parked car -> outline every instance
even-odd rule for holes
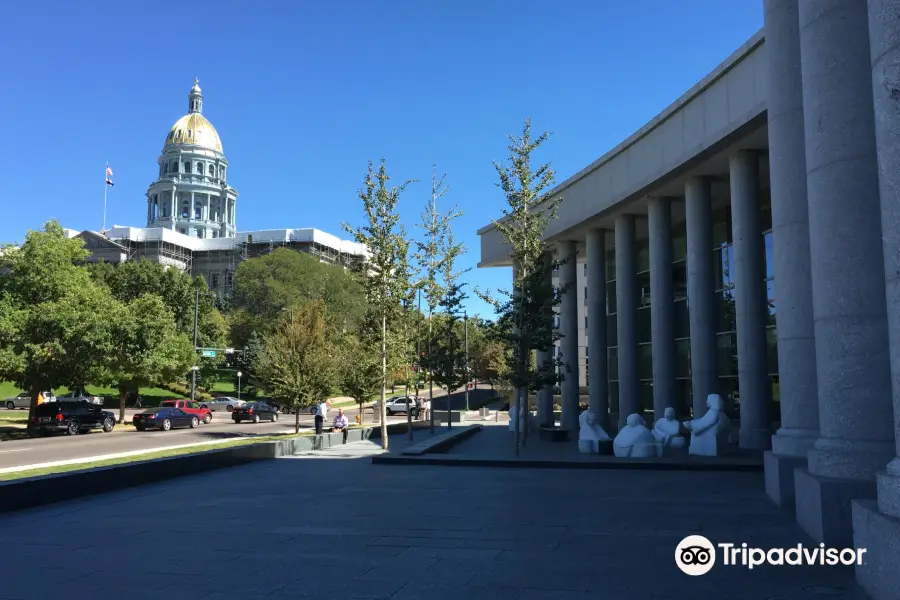
[[[204,401],[200,403],[201,408],[207,408],[211,411],[218,411],[223,410],[229,413],[233,411],[235,407],[246,405],[246,401],[230,397],[220,397],[209,401]]]
[[[212,419],[212,414],[209,408],[201,406],[198,402],[180,399],[175,399],[171,400],[166,400],[161,403],[159,407],[174,408],[178,408],[189,414],[195,415],[205,424],[209,424]]]
[[[409,410],[413,417],[417,417],[420,408],[420,404],[415,397],[396,396],[386,400],[385,407],[385,411],[388,416],[398,413],[402,413],[405,414]]]
[[[143,431],[147,429],[156,429],[167,431],[174,428],[185,427],[195,428],[199,426],[200,420],[198,416],[194,414],[190,414],[179,408],[163,407],[149,409],[133,416],[133,424],[138,431]]]
[[[31,401],[29,392],[23,392],[15,396],[4,400],[4,405],[8,410],[19,409],[26,409],[30,408],[30,403]],[[43,392],[44,402],[55,402],[57,397],[51,392]]]
[[[64,400],[53,402],[47,402],[37,406],[33,416],[27,427],[30,434],[42,434],[54,432],[66,432],[69,436],[88,432],[94,429],[101,429],[107,433],[113,431],[116,422],[114,414],[84,400]]]
[[[236,424],[246,420],[258,423],[262,420],[268,420],[275,423],[278,419],[278,413],[275,407],[262,402],[254,402],[234,409],[232,413],[232,418]]]
[[[83,390],[77,389],[58,397],[57,400],[83,400],[102,407],[104,403],[104,399],[99,396],[95,396],[88,394]]]

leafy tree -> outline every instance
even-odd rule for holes
[[[20,249],[6,248],[0,259],[0,372],[0,380],[12,381],[30,393],[32,412],[40,392],[62,386],[76,386],[101,376],[103,369],[102,358],[114,351],[111,325],[116,308],[116,302],[105,290],[94,285],[85,268],[79,264],[88,256],[81,239],[69,238],[56,221],[49,221],[42,231],[30,231]]]
[[[119,423],[124,422],[125,401],[129,394],[136,393],[140,387],[164,383],[184,374],[192,364],[194,357],[192,341],[183,333],[178,332],[173,315],[156,294],[147,294],[136,298],[126,305],[120,305],[114,316],[113,325],[115,350],[106,356],[108,380],[118,387],[120,404]]]
[[[345,336],[341,346],[344,354],[344,360],[342,361],[340,383],[343,392],[355,400],[359,408],[360,423],[363,419],[363,405],[378,392],[382,382],[382,372],[378,357],[371,351],[370,346],[354,336]]]
[[[433,368],[441,362],[435,354],[433,317],[445,293],[445,286],[440,279],[446,256],[442,252],[445,246],[445,236],[451,227],[452,221],[462,214],[455,207],[445,213],[438,212],[437,201],[449,191],[449,186],[445,184],[446,173],[438,179],[436,167],[433,167],[432,187],[430,201],[421,215],[421,223],[417,226],[424,232],[424,238],[416,243],[416,251],[414,255],[420,267],[422,277],[419,287],[425,293],[427,308],[427,334],[424,355],[420,354],[420,363],[431,375],[429,379],[429,400],[433,403]],[[434,429],[434,420],[432,412],[430,428]]]
[[[259,361],[255,368],[267,391],[296,412],[295,433],[300,431],[300,410],[326,400],[334,390],[338,377],[338,362],[333,349],[336,336],[326,320],[324,301],[314,301],[296,309],[293,320],[288,319],[266,339]]]
[[[389,358],[388,353],[391,338],[396,332],[396,319],[402,308],[401,303],[410,295],[410,283],[408,279],[407,260],[409,244],[397,210],[397,203],[411,181],[407,181],[400,186],[388,187],[389,178],[384,159],[376,172],[371,161],[359,196],[362,201],[366,217],[366,224],[356,229],[344,222],[343,227],[359,243],[363,244],[369,252],[369,259],[363,271],[368,308],[364,331],[381,345],[382,392],[379,407],[381,429],[382,449],[388,449],[388,436],[385,415],[385,404]]]
[[[286,248],[279,248],[268,254],[242,262],[234,274],[234,293],[231,300],[233,339],[236,346],[243,347],[254,331],[265,332],[275,323],[281,322],[283,316],[303,303],[322,300],[327,309],[329,318],[337,329],[354,330],[362,318],[366,307],[363,287],[351,272],[338,265],[323,263],[311,254]]]
[[[240,384],[242,393],[251,396],[255,396],[257,388],[263,386],[255,369],[264,348],[264,336],[259,332],[253,332],[245,345],[241,354],[237,355],[235,362],[236,369],[234,378],[233,382],[236,389],[239,382],[236,373],[241,372]]]
[[[217,308],[217,295],[210,293],[203,277],[193,277],[188,273],[146,260],[126,262],[116,266],[104,263],[91,264],[88,268],[94,280],[108,288],[117,299],[126,304],[149,294],[157,295],[161,299],[174,320],[176,331],[187,336],[192,343],[196,302],[198,315],[198,332],[197,343],[199,347],[221,348],[226,345],[228,337],[228,324]],[[218,379],[219,358],[197,358],[188,365],[188,372],[193,364],[199,366],[200,384],[210,391]],[[182,378],[187,373],[169,373],[173,379]]]
[[[442,258],[441,265],[441,277],[443,293],[439,303],[446,321],[445,343],[431,346],[434,353],[430,360],[434,368],[434,379],[447,390],[448,404],[449,410],[449,398],[453,391],[468,383],[465,350],[459,327],[463,303],[468,295],[464,291],[465,284],[460,282],[460,277],[466,271],[458,272],[455,267],[457,258],[465,252],[465,246],[454,239],[449,221],[441,237],[440,249]]]
[[[498,328],[513,357],[511,368],[507,376],[512,387],[520,390],[527,406],[528,394],[548,385],[555,385],[561,378],[555,366],[535,365],[532,361],[532,353],[537,350],[549,350],[559,335],[552,327],[551,314],[565,288],[556,293],[545,284],[554,269],[558,268],[563,261],[554,259],[544,239],[546,228],[556,217],[561,198],[549,197],[556,177],[549,163],[533,168],[532,155],[550,136],[546,132],[535,138],[531,137],[531,119],[526,119],[521,137],[510,136],[509,157],[510,166],[494,163],[508,206],[503,212],[503,218],[493,222],[511,249],[511,257],[515,266],[513,292],[502,292],[499,299],[483,293],[478,294],[493,305],[498,315]],[[519,439],[517,426],[516,447],[518,452]]]

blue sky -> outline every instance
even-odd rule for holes
[[[762,26],[762,0],[496,0],[268,1],[117,2],[33,0],[6,11],[0,27],[6,58],[0,66],[2,130],[0,137],[0,200],[5,212],[0,224],[0,241],[14,242],[52,217],[72,229],[101,229],[105,161],[114,169],[116,186],[109,195],[108,224],[145,225],[145,190],[158,173],[156,161],[170,126],[187,111],[187,92],[197,76],[204,91],[204,113],[219,131],[229,163],[229,182],[238,188],[238,230],[312,226],[344,237],[341,221],[359,222],[362,213],[356,194],[369,159],[387,158],[389,171],[396,180],[418,179],[399,206],[411,232],[429,198],[433,162],[451,183],[443,208],[456,203],[465,214],[456,223],[456,233],[470,248],[463,265],[475,267],[479,248],[476,230],[501,214],[504,202],[491,161],[505,158],[507,134],[520,132],[524,117],[532,116],[534,129],[554,133],[537,159],[554,163],[560,181],[592,162],[657,114],[712,69]],[[472,270],[466,277],[474,286],[508,286],[509,269]],[[486,315],[486,306],[473,298],[469,311]]]

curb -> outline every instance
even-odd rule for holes
[[[418,456],[380,455],[372,457],[372,464],[416,465],[470,467],[528,468],[547,469],[615,470],[674,471],[718,472],[763,472],[763,462],[719,463],[680,463],[644,462],[620,460],[616,461],[560,461],[533,459],[493,459],[457,456]]]

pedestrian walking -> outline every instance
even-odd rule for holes
[[[323,424],[327,414],[327,403],[324,401],[317,405],[315,415],[315,433],[320,436],[323,432]]]

